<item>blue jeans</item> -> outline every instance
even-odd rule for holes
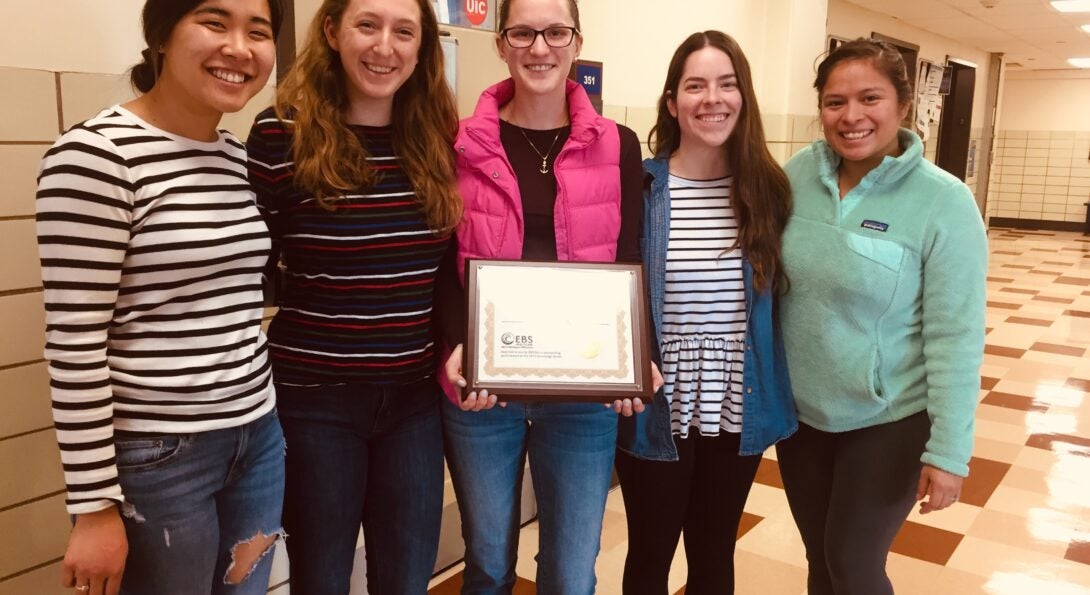
[[[408,386],[355,384],[308,387],[278,386],[278,408],[287,443],[287,480],[284,519],[291,572],[291,591],[311,595],[346,595],[349,591],[358,534],[362,524],[365,540],[368,591],[373,595],[424,595],[436,561],[441,522],[444,480],[442,435],[439,408],[441,390],[435,380],[431,378]]]
[[[614,457],[618,414],[597,403],[513,403],[481,412],[464,412],[444,399],[443,414],[447,457],[459,505],[466,548],[463,594],[512,593],[519,532],[522,475],[528,453],[539,516],[540,535],[537,578],[537,592],[546,595],[588,595],[594,592],[596,581],[594,567],[599,548],[602,524]]]
[[[144,434],[117,432],[115,440],[119,478],[126,500],[121,511],[130,547],[120,593],[127,595],[191,595],[197,593],[241,595],[264,594],[267,589],[272,560],[272,543],[250,567],[239,584],[227,584],[228,573],[232,570],[235,546],[258,536],[281,538],[280,519],[284,485],[284,441],[275,413],[271,412],[254,421],[239,427],[188,434]]]

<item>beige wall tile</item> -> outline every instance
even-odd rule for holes
[[[91,118],[103,109],[119,103],[123,103],[135,97],[127,76],[118,74],[61,73],[61,84],[62,107],[65,130],[76,124]]]
[[[34,201],[39,162],[48,148],[48,145],[0,145],[0,190],[0,217],[33,216],[35,211]]]
[[[63,555],[70,527],[69,518],[65,511],[64,502],[65,496],[62,494],[0,512],[0,576],[6,576],[45,562]]]
[[[50,402],[50,395],[47,364],[43,362],[0,370],[0,387],[4,387],[0,394],[0,411],[4,411],[0,418],[0,439],[16,434],[49,427],[53,424]]]
[[[787,114],[762,114],[762,122],[767,142],[790,142],[792,139],[792,117]]]
[[[627,126],[626,122],[627,116],[627,109],[625,106],[607,105],[603,105],[603,116],[612,119],[618,123]]]
[[[627,110],[627,121],[626,125],[634,131],[641,142],[645,142],[649,132],[654,125],[657,119],[657,109],[650,107],[629,107]]]
[[[49,429],[0,442],[0,477],[19,479],[0,482],[0,509],[64,489],[64,480],[54,431]]]
[[[817,117],[812,115],[794,115],[792,118],[792,142],[809,142],[822,136],[820,123]]]
[[[41,359],[44,345],[44,327],[43,293],[38,292],[0,297],[0,329],[4,329],[5,340],[0,343],[0,366],[23,363]],[[0,576],[5,575],[0,571]]]
[[[20,575],[7,581],[0,582],[0,595],[25,595],[29,594],[40,595],[70,595],[73,590],[60,587],[61,565],[59,561]]]
[[[0,221],[0,254],[4,255],[5,265],[0,275],[0,291],[41,287],[40,263],[38,258],[35,221],[31,219],[10,221]]]
[[[58,135],[59,131],[54,73],[45,71],[9,68],[0,68],[0,89],[5,90],[0,95],[0,113],[5,114],[0,120],[0,141],[54,141]]]

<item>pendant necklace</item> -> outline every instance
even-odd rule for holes
[[[522,127],[518,127],[524,138],[528,143],[536,154],[541,158],[541,166],[539,170],[541,174],[548,174],[549,170],[547,161],[550,154],[551,154],[560,135],[560,131],[559,129],[546,153],[542,154],[528,137],[525,131]]]

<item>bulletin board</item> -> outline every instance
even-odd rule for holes
[[[921,139],[925,142],[929,141],[931,124],[938,123],[941,117],[942,101],[940,91],[945,67],[922,59],[917,70],[918,76],[916,88],[915,125]]]

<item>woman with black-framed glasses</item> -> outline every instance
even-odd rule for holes
[[[583,88],[566,79],[581,46],[577,6],[573,0],[506,0],[500,4],[497,47],[512,76],[483,92],[473,116],[463,121],[456,141],[458,182],[464,202],[464,216],[457,233],[458,278],[467,258],[638,262],[643,180],[638,137],[630,130],[596,114]],[[595,403],[512,403],[496,408],[497,397],[484,391],[450,399],[443,411],[447,458],[460,507],[466,551],[463,593],[510,593],[514,586],[523,470],[528,456],[541,523],[536,585],[540,593],[590,595],[596,589],[594,570],[614,456],[618,412],[629,415],[644,408],[641,402],[615,402],[611,408]],[[454,349],[446,367],[446,378],[454,385],[465,387],[460,368],[465,310],[452,302],[458,316],[443,316],[447,341]]]

